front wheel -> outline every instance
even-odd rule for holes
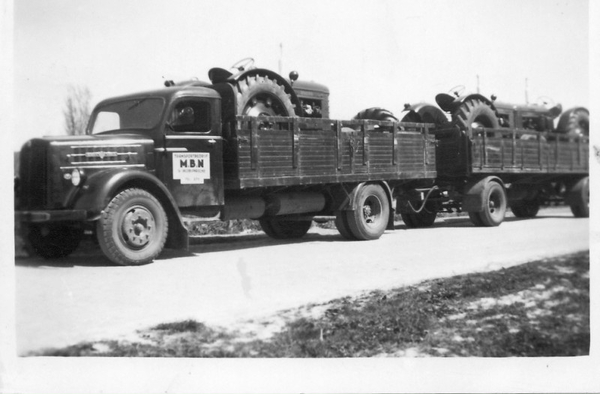
[[[270,237],[276,239],[287,239],[300,238],[306,234],[312,225],[312,220],[288,220],[281,218],[264,218],[259,220],[262,230]]]
[[[31,254],[36,254],[47,259],[53,259],[65,257],[69,255],[75,251],[83,237],[83,228],[80,223],[72,223],[67,222],[55,224],[30,224],[25,239],[25,248]]]
[[[99,245],[106,256],[114,263],[120,265],[140,265],[150,263],[162,252],[168,234],[168,221],[167,216],[160,202],[151,194],[144,189],[131,188],[121,192],[114,197],[103,212],[97,223],[97,234]]]
[[[470,219],[476,226],[491,227],[500,225],[503,221],[506,213],[507,205],[507,200],[504,188],[498,182],[488,182],[483,188],[481,192],[481,197],[484,204],[484,209],[480,212],[469,212]]]
[[[390,210],[389,201],[385,192],[381,186],[372,184],[359,188],[357,198],[357,210],[345,211],[347,221],[349,229],[354,237],[358,240],[369,240],[378,239],[384,232],[388,224]]]

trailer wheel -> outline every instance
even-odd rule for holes
[[[368,240],[377,239],[382,235],[386,228],[388,223],[390,206],[385,192],[381,186],[373,184],[369,184],[359,189],[356,197],[357,209],[350,211],[345,211],[347,221],[351,232],[357,240]]]
[[[589,177],[585,177],[578,181],[571,189],[567,197],[572,212],[575,217],[589,217]]]
[[[538,214],[540,206],[540,202],[536,199],[531,200],[523,200],[517,201],[511,204],[511,210],[516,217],[523,218],[534,218]]]
[[[481,197],[484,202],[484,210],[480,212],[469,212],[470,220],[477,226],[490,227],[500,225],[504,219],[507,207],[507,197],[504,189],[498,182],[489,182],[482,188]]]
[[[469,99],[462,103],[452,115],[452,119],[454,124],[459,126],[462,130],[469,131],[481,127],[499,129],[499,122],[494,112],[489,105],[478,99]]]
[[[299,238],[305,235],[312,225],[312,220],[288,220],[280,218],[264,218],[259,220],[262,230],[270,237],[276,239],[288,239]]]
[[[346,211],[338,211],[336,214],[335,225],[339,233],[346,239],[351,240],[355,240],[357,239],[353,234],[348,223],[347,218]]]
[[[391,111],[382,108],[376,107],[372,107],[359,112],[352,118],[359,120],[368,120],[389,121],[393,121],[397,122],[398,120]]]
[[[143,189],[131,188],[123,191],[116,195],[109,203],[97,223],[97,234],[99,245],[106,256],[114,263],[120,265],[140,265],[150,263],[162,252],[168,234],[168,221],[167,216],[160,202],[151,194]]]
[[[284,87],[274,80],[268,78],[268,76],[256,75],[251,75],[242,79],[237,82],[237,115],[258,116],[295,116],[294,107],[291,100],[291,96],[286,93]]]
[[[65,257],[69,255],[75,251],[79,245],[83,237],[83,228],[81,223],[64,222],[57,224],[32,224],[28,226],[27,233],[24,238],[26,251],[30,254],[35,254],[47,259],[53,259]]]
[[[419,228],[430,227],[434,223],[438,213],[434,210],[429,210],[427,205],[423,210],[417,213],[401,213],[401,216],[405,224],[408,228]]]

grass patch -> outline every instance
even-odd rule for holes
[[[273,321],[253,322],[258,326],[252,333],[208,327],[196,320],[162,324],[140,333],[140,342],[116,341],[100,341],[38,352],[32,355],[55,356],[200,357],[363,357],[386,356],[454,356],[503,357],[576,356],[589,354],[590,335],[589,320],[589,252],[556,258],[547,259],[493,272],[464,275],[428,281],[390,291],[376,291],[357,298],[348,297],[287,312],[275,317],[281,324],[274,333],[266,337],[258,335],[258,331],[273,325]]]

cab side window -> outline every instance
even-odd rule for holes
[[[211,128],[210,109],[210,105],[208,102],[196,100],[181,100],[176,104],[171,113],[169,123],[175,132],[198,132],[205,133],[210,132]]]

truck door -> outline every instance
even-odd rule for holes
[[[222,155],[223,142],[220,127],[220,116],[215,99],[192,97],[182,97],[172,103],[165,128],[163,146],[157,149],[157,170],[161,173],[159,176],[167,186],[180,208],[202,207],[208,209],[207,214],[224,203]]]

